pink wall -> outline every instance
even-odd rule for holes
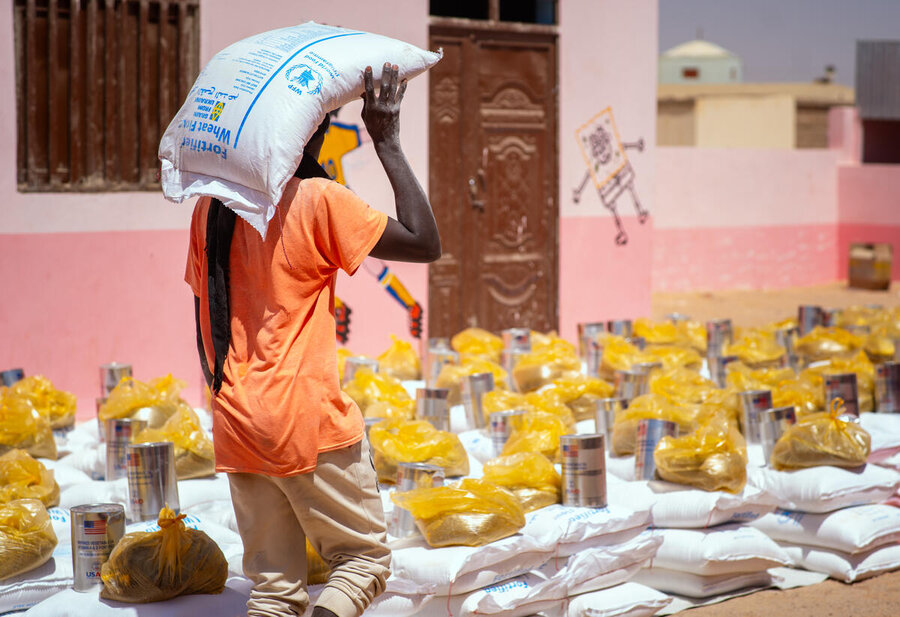
[[[572,1],[559,2],[560,124],[559,133],[560,181],[560,333],[574,341],[577,322],[647,315],[650,310],[649,284],[651,263],[652,220],[640,225],[630,197],[627,193],[616,203],[630,242],[625,246],[615,245],[616,230],[612,219],[592,183],[588,182],[577,204],[572,191],[582,184],[587,168],[576,139],[576,130],[609,106],[622,142],[644,142],[644,151],[629,149],[625,151],[634,172],[634,189],[643,206],[655,217],[657,209],[653,187],[656,173],[656,71],[658,47],[658,4],[656,0],[619,1],[611,0]]]
[[[837,152],[829,150],[719,149],[671,147],[658,147],[657,152],[655,231],[653,241],[653,291],[678,291],[702,289],[785,287],[829,282],[837,277],[835,257],[837,241],[838,200],[837,195]]]
[[[893,259],[892,280],[900,280],[900,166],[890,165],[841,165],[838,170],[838,192],[840,219],[836,252],[840,279],[848,276],[848,258],[850,244],[856,242],[887,242],[893,245]]]

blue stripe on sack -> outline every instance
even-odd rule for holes
[[[365,34],[364,32],[353,32],[335,35],[317,40],[302,47],[293,54],[273,73],[260,90],[251,103],[236,133],[233,149],[237,149],[238,141],[243,127],[252,109],[260,96],[275,76],[283,70],[285,66],[295,58],[298,54],[312,46],[321,42],[337,38]]]

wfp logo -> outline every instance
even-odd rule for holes
[[[300,63],[291,67],[286,71],[285,76],[289,84],[289,88],[298,94],[316,95],[320,92],[323,84],[322,76],[308,65]]]
[[[220,101],[216,103],[213,109],[210,114],[210,119],[217,122],[224,108],[225,103]]]

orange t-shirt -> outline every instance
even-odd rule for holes
[[[371,208],[348,189],[333,181],[318,178],[302,180],[290,179],[264,241],[240,216],[236,219],[230,254],[230,277],[231,341],[223,372],[223,384],[213,403],[213,433],[217,471],[257,473],[285,477],[315,470],[318,453],[338,449],[358,442],[364,434],[364,424],[358,407],[340,388],[337,365],[334,311],[334,287],[338,268],[353,274],[383,234],[388,217]],[[209,366],[213,366],[214,356],[209,324],[206,243],[206,223],[210,198],[199,199],[192,215],[190,243],[185,279],[200,300],[200,327]]]

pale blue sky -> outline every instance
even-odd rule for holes
[[[881,39],[900,40],[900,0],[659,0],[659,52],[696,37],[698,28],[702,29],[704,39],[724,47],[743,58],[744,82],[785,81],[810,81],[823,74],[825,65],[832,64],[837,68],[836,82],[854,86],[856,39]]]

